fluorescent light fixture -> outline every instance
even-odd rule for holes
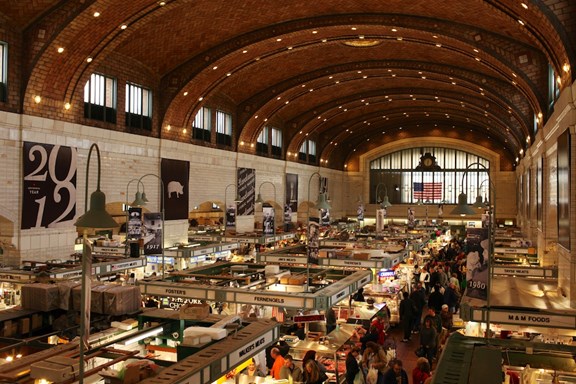
[[[149,337],[155,336],[163,332],[163,327],[158,327],[160,328],[155,328],[139,334],[135,336],[123,341],[124,342],[118,343],[125,346],[138,342],[145,339]]]

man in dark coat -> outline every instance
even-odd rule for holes
[[[408,292],[403,292],[403,298],[400,303],[399,310],[399,315],[404,335],[402,341],[407,342],[410,340],[413,322],[417,312],[416,305],[409,296]]]
[[[410,297],[414,303],[416,307],[416,312],[412,326],[412,332],[417,333],[420,328],[420,324],[423,310],[427,302],[426,299],[426,294],[424,288],[422,287],[422,283],[418,282],[410,295]]]
[[[433,290],[430,294],[428,300],[428,308],[434,309],[435,313],[440,313],[442,305],[444,304],[444,297],[442,291],[441,293],[441,288],[440,284],[436,284]]]

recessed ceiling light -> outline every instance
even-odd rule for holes
[[[325,43],[326,41],[327,43],[327,39],[322,39],[321,41]]]
[[[518,19],[518,23],[522,25],[523,26],[526,24],[522,21],[523,20]]]
[[[244,53],[244,54],[248,52],[247,50],[243,50],[242,53]]]
[[[203,99],[203,97],[199,97],[198,100],[198,101],[202,101]]]
[[[219,67],[217,66],[215,66],[211,69],[215,70]]]
[[[476,62],[477,61],[481,61],[482,60],[478,57],[475,57]]]
[[[229,72],[225,75],[227,76],[231,76],[231,73]]]
[[[392,28],[391,31],[393,32],[397,32],[397,29],[396,28]]]
[[[522,2],[521,5],[524,9],[528,9],[528,5],[527,4]]]
[[[188,91],[185,91],[183,94],[183,96],[187,96],[188,95]]]
[[[442,47],[442,44],[438,43],[437,42],[436,47]]]
[[[100,16],[100,12],[96,11],[93,13],[94,18],[95,17],[99,17]]]
[[[41,96],[37,95],[34,98],[35,103],[37,103],[37,104],[41,102],[42,100]]]
[[[171,130],[171,126],[169,123],[166,127],[166,130],[169,131]]]
[[[351,30],[355,30],[354,31],[358,29],[355,27],[351,27]]]
[[[64,52],[64,48],[63,47],[59,47],[57,50],[58,53],[63,53]]]
[[[161,6],[165,6],[166,5],[166,1],[161,1],[157,3]]]
[[[319,32],[315,30],[312,31],[313,34],[317,34]]]
[[[69,110],[71,108],[71,104],[68,102],[64,104],[64,108],[67,110]]]
[[[277,38],[276,41],[278,42],[282,41],[282,38]]]
[[[186,134],[187,133],[187,129],[185,127],[182,131],[183,134]]]
[[[91,57],[89,57],[85,60],[89,63],[92,62],[93,58]]]
[[[120,28],[123,30],[127,29],[127,25],[126,24],[122,24]]]
[[[397,36],[397,40],[399,41],[402,41],[403,39],[403,38],[399,36],[398,38]]]

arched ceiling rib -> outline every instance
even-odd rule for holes
[[[573,2],[569,0],[522,1],[518,0],[412,0],[409,5],[401,0],[378,2],[365,0],[318,2],[299,0],[283,2],[204,0],[153,1],[149,0],[40,0],[33,2],[0,1],[0,13],[22,32],[22,41],[28,49],[22,54],[23,78],[22,108],[25,113],[83,121],[81,109],[63,114],[61,105],[68,100],[81,105],[83,84],[92,72],[107,70],[122,74],[124,65],[131,62],[148,78],[155,95],[158,134],[168,139],[189,141],[190,137],[165,130],[166,125],[187,128],[200,106],[220,105],[234,114],[236,121],[235,150],[252,151],[251,146],[237,147],[239,141],[254,142],[261,128],[272,121],[284,131],[285,152],[295,153],[306,134],[318,141],[320,155],[327,158],[329,167],[340,168],[374,146],[407,137],[434,136],[481,142],[502,156],[501,166],[511,168],[520,152],[530,144],[534,114],[547,115],[548,63],[552,65],[562,86],[572,82],[576,25]],[[360,44],[374,40],[374,46],[358,48],[344,44],[350,41]],[[37,106],[31,100],[37,93],[47,101]],[[358,131],[354,138],[345,130]]]

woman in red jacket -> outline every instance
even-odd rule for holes
[[[425,357],[420,357],[417,361],[415,367],[412,372],[412,384],[424,384],[427,378],[431,376],[429,360]]]

